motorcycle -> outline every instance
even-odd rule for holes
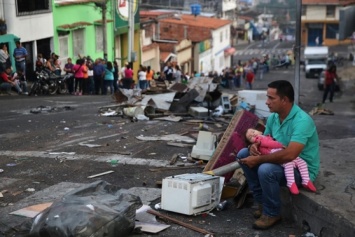
[[[70,75],[59,76],[52,73],[47,70],[42,70],[38,72],[36,72],[36,79],[34,83],[32,85],[29,91],[29,95],[53,95],[57,93],[60,94],[64,94],[68,92],[67,81],[67,80],[73,76],[73,75],[68,74]]]

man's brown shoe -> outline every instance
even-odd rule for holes
[[[254,219],[255,218],[257,219],[261,217],[263,209],[263,206],[260,204],[258,204],[258,209],[253,212]]]
[[[255,229],[265,230],[271,227],[281,220],[281,218],[280,216],[270,217],[265,215],[261,215],[261,217],[254,222],[253,227]]]

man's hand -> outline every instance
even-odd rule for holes
[[[261,154],[258,149],[259,149],[260,144],[260,140],[259,142],[257,142],[253,144],[249,147],[249,153],[253,156],[257,156],[261,155]]]
[[[249,156],[249,157],[242,159],[239,160],[240,163],[249,167],[250,168],[251,168],[255,167],[261,163],[261,157],[259,156]]]

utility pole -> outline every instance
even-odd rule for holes
[[[107,21],[106,17],[107,7],[107,1],[109,0],[103,0],[102,7],[102,12],[103,30],[103,56],[105,61],[107,61]]]
[[[128,42],[128,62],[132,63],[131,64],[132,67],[134,59],[132,58],[134,50],[134,24],[135,26],[134,19],[134,0],[130,0],[129,2],[128,0],[128,23],[129,27]]]
[[[300,65],[301,45],[301,25],[302,5],[302,0],[297,0],[296,4],[296,25],[295,44],[293,49],[295,58],[295,80],[294,84],[295,88],[295,104],[299,104],[300,86]]]

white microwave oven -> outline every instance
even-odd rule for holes
[[[191,174],[184,174],[167,177],[163,179],[162,184],[161,209],[178,213],[189,215],[194,215],[212,210],[219,204],[223,187],[224,177],[215,176],[199,173],[193,173]]]

